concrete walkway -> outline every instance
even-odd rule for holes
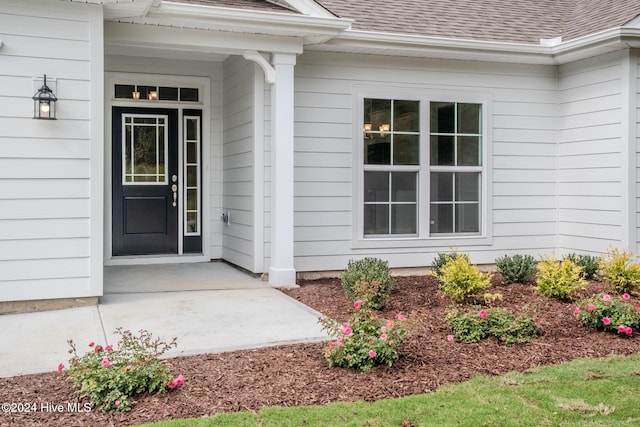
[[[81,355],[89,348],[87,343],[116,344],[117,338],[113,333],[117,326],[135,332],[144,329],[165,340],[177,337],[178,347],[167,353],[167,357],[219,352],[289,343],[312,342],[327,339],[317,321],[320,314],[261,281],[222,263],[204,263],[155,266],[105,267],[105,296],[100,298],[99,306],[0,316],[0,377],[54,371],[61,362],[67,365],[69,358],[67,340],[73,339]]]

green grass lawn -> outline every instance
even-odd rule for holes
[[[447,385],[433,393],[374,402],[338,403],[329,405],[291,408],[272,407],[253,412],[225,414],[205,418],[177,420],[145,425],[154,427],[255,426],[360,426],[375,427],[401,426],[404,420],[415,426],[640,426],[640,353],[626,357],[617,356],[604,359],[576,360],[565,364],[528,370],[524,373],[511,373],[498,377],[477,377],[465,383]]]

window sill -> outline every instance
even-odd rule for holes
[[[420,248],[433,250],[435,248],[439,250],[450,250],[450,248],[454,248],[480,246],[489,246],[493,244],[493,238],[489,236],[476,235],[470,236],[464,236],[446,235],[448,236],[410,237],[393,237],[361,238],[352,240],[352,249],[401,249],[405,248],[420,249]]]

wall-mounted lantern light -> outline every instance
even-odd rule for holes
[[[32,98],[34,102],[34,119],[52,120],[56,120],[55,104],[58,99],[51,89],[47,86],[46,75],[44,75],[44,82],[42,86],[34,95]]]

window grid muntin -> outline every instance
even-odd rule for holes
[[[184,196],[183,204],[184,214],[183,216],[184,236],[197,236],[201,235],[201,193],[202,189],[201,180],[201,135],[200,116],[190,116],[184,115],[184,119],[183,134],[184,132],[183,143],[184,152],[183,159],[183,180]],[[190,168],[196,170],[196,184],[190,186],[189,173]],[[190,144],[195,146],[195,162],[189,160]],[[195,138],[189,138],[189,123],[192,122],[195,130]],[[189,202],[195,193],[195,208],[190,208],[191,204]],[[195,229],[190,228],[190,222],[195,225]],[[195,224],[191,221],[195,215]]]
[[[166,185],[168,181],[168,115],[133,114],[123,114],[122,127],[122,185]],[[136,127],[151,127],[156,129],[155,138],[156,170],[156,174],[135,173],[135,140],[134,136]],[[162,163],[165,171],[161,174],[159,170],[160,165],[159,148],[162,142],[163,156]],[[131,173],[127,173],[127,152],[132,153],[131,158]],[[136,177],[156,177],[155,181],[136,181]],[[136,122],[136,120],[144,121],[153,119],[154,123],[144,123]],[[130,144],[126,144],[129,139]]]

